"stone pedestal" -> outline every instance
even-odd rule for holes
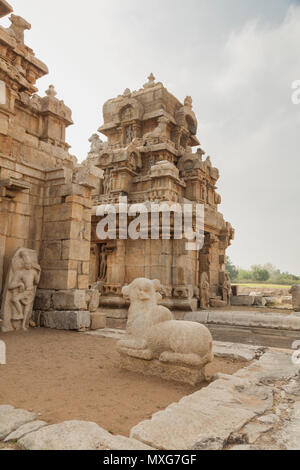
[[[163,379],[169,381],[184,383],[195,386],[199,385],[206,380],[205,368],[199,368],[161,362],[158,360],[147,360],[131,357],[125,354],[120,353],[120,368],[129,371],[142,374],[148,376],[155,376]]]
[[[91,325],[91,317],[90,312],[86,311],[50,311],[46,312],[41,312],[40,317],[40,326],[47,328],[55,329],[60,330],[70,330],[79,331],[89,329]]]

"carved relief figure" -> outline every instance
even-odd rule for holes
[[[109,194],[111,191],[112,187],[112,183],[111,174],[110,170],[106,170],[103,182],[103,194]]]
[[[143,138],[144,144],[146,144],[149,139],[156,138],[166,139],[167,137],[167,128],[169,120],[165,116],[161,116],[158,120],[158,124],[156,128],[152,131],[145,134]]]
[[[101,281],[106,281],[107,277],[107,254],[105,250],[105,247],[102,243],[99,248],[99,276],[98,280]]]
[[[132,126],[127,126],[125,130],[125,136],[126,142],[124,143],[129,144],[133,141],[134,138],[134,135]]]
[[[210,287],[208,275],[205,271],[201,276],[200,288],[201,294],[201,308],[203,309],[207,309],[209,308],[210,294]]]
[[[90,138],[89,141],[91,145],[89,156],[97,156],[102,149],[103,149],[105,145],[104,143],[97,134],[93,134]]]
[[[9,34],[14,37],[17,41],[23,43],[24,45],[24,34],[25,30],[29,30],[31,29],[31,25],[25,20],[22,17],[12,14],[9,19],[11,23],[10,27],[8,29]]]
[[[227,305],[231,305],[231,302],[232,290],[230,277],[228,273],[225,273],[225,277],[224,282],[222,286],[222,297],[224,301],[225,301]]]
[[[27,330],[31,318],[36,289],[40,279],[41,269],[37,262],[37,256],[35,252],[31,250],[19,248],[12,259],[4,291],[2,304],[1,317],[3,322],[1,331],[6,332],[20,329]]]
[[[161,299],[161,283],[157,280],[152,281],[144,278],[138,278],[129,285],[123,288],[122,292],[125,298],[130,301],[127,330],[125,339],[120,341],[118,345],[120,352],[129,356],[146,360],[158,359],[160,362],[178,364],[201,368],[213,360],[212,343],[212,338],[210,333],[205,326],[197,323],[184,321],[175,321],[171,312],[166,308],[157,304]]]

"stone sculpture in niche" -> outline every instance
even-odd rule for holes
[[[222,289],[222,297],[224,301],[225,301],[227,305],[231,305],[231,302],[232,290],[230,277],[228,273],[225,273],[224,284],[223,282]]]
[[[118,348],[121,355],[121,367],[132,370],[136,367],[144,374],[157,375],[179,381],[186,381],[180,371],[167,368],[172,366],[184,368],[188,368],[190,374],[197,372],[197,383],[199,379],[199,372],[201,377],[200,381],[205,378],[204,367],[213,360],[212,339],[210,332],[205,326],[198,323],[174,320],[173,314],[166,308],[157,304],[161,299],[161,281],[138,278],[122,290],[123,295],[130,303],[126,335],[118,344]],[[140,359],[139,365],[133,362]],[[130,359],[134,360],[130,365]],[[154,360],[154,365],[150,363]]]
[[[36,289],[40,279],[41,269],[38,264],[36,251],[20,248],[15,253],[11,261],[3,294],[1,314],[2,323],[1,330],[6,332],[23,329],[27,330],[29,326],[32,314],[33,306],[36,293]]]
[[[201,276],[200,290],[201,292],[201,308],[204,309],[208,309],[210,305],[209,306],[210,294],[210,286],[209,282],[208,275],[205,271]]]

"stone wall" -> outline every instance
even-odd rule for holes
[[[69,153],[69,146],[65,139],[66,128],[73,124],[71,110],[64,103],[56,97],[54,86],[50,85],[44,97],[37,95],[36,80],[48,73],[47,66],[34,56],[34,52],[24,44],[24,31],[32,28],[25,20],[13,14],[10,19],[11,27],[7,29],[0,26],[0,82],[2,93],[2,100],[0,106],[0,292],[3,287],[7,272],[9,261],[16,250],[22,246],[36,251],[42,268],[42,274],[39,287],[42,293],[38,300],[40,309],[46,311],[56,305],[44,294],[51,291],[54,296],[61,291],[70,292],[73,299],[68,306],[69,310],[86,310],[86,304],[77,305],[78,291],[85,293],[88,285],[90,251],[91,203],[91,194],[99,185],[102,173],[88,165],[82,166],[77,165],[77,159]]]

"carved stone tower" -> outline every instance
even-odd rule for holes
[[[161,83],[156,83],[152,73],[141,90],[132,92],[128,89],[121,95],[106,102],[103,108],[104,123],[98,130],[108,138],[104,144],[96,133],[90,138],[91,148],[87,161],[104,171],[104,180],[99,193],[93,192],[94,206],[105,203],[118,203],[120,196],[127,196],[129,204],[150,202],[185,203],[202,203],[205,207],[205,241],[201,251],[186,251],[186,240],[143,239],[135,240],[98,240],[96,233],[96,226],[100,219],[95,212],[92,221],[92,252],[90,268],[90,285],[99,281],[103,283],[103,295],[100,303],[114,325],[119,325],[119,319],[126,316],[126,309],[121,294],[121,287],[137,277],[145,277],[160,280],[164,287],[164,303],[175,311],[179,319],[185,310],[193,310],[199,307],[201,275],[207,272],[210,285],[210,298],[217,298],[220,294],[220,286],[224,280],[225,268],[225,251],[234,235],[231,225],[225,222],[218,210],[222,198],[216,193],[219,173],[212,165],[210,157],[203,159],[204,152],[200,147],[194,154],[191,147],[199,147],[200,143],[197,138],[197,120],[193,110],[191,97],[187,97],[182,105]]]

